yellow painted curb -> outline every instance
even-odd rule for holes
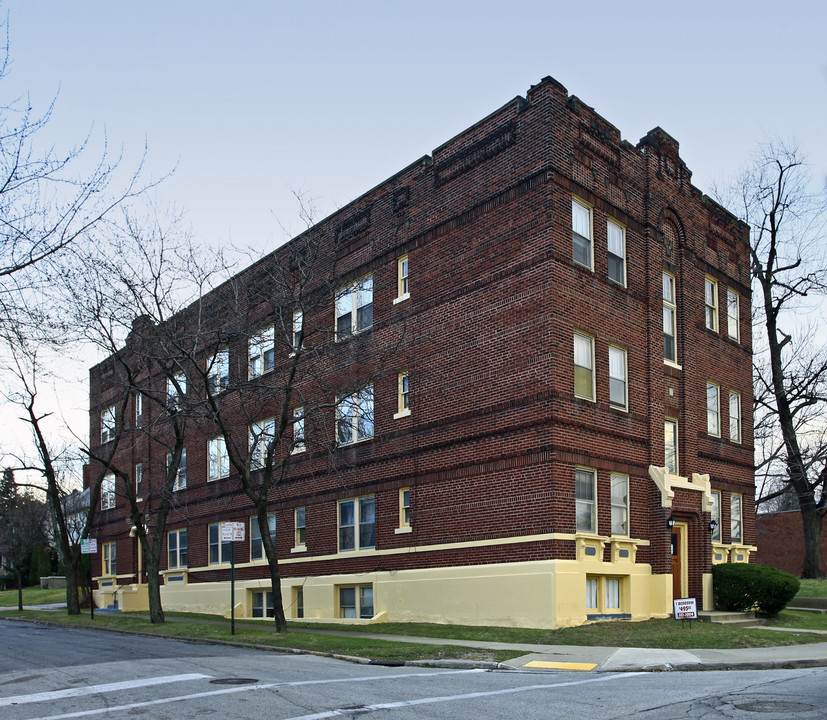
[[[548,661],[530,661],[524,665],[524,667],[548,669],[587,671],[593,670],[598,665],[594,663],[554,662]]]

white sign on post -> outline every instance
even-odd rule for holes
[[[97,554],[97,539],[93,538],[87,539],[81,539],[81,554]]]
[[[220,524],[221,542],[236,541],[243,541],[245,538],[245,522],[222,522]]]
[[[675,619],[688,620],[697,620],[698,616],[697,609],[696,598],[682,598],[674,600],[674,615]]]

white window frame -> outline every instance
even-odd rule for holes
[[[409,285],[409,256],[406,254],[397,259],[397,296],[394,300],[395,304],[410,298]]]
[[[740,296],[738,292],[730,288],[727,288],[727,333],[728,337],[736,342],[740,342]]]
[[[233,551],[233,541],[221,541],[221,533],[220,522],[216,522],[208,524],[208,565],[214,565],[227,564],[231,562],[231,555]],[[213,552],[215,552],[215,561],[213,558]]]
[[[576,533],[597,533],[597,469],[577,466],[575,470],[575,489]],[[587,481],[591,491],[591,497],[585,497],[581,495],[580,491]],[[588,523],[582,521],[586,518],[588,512]]]
[[[298,407],[293,412],[293,445],[291,451],[293,453],[298,453],[305,452],[307,448],[305,430],[305,416],[303,407]]]
[[[712,490],[711,493],[712,494],[711,521],[715,521],[715,525],[711,533],[711,538],[712,542],[721,542],[722,532],[722,516],[721,512],[722,504],[722,494],[720,490]]]
[[[375,614],[375,609],[373,591],[373,586],[369,584],[367,585],[343,586],[338,586],[338,617],[343,618],[354,619],[358,618],[363,619],[371,619]],[[352,605],[350,598],[352,593]]]
[[[372,550],[376,549],[375,532],[376,528],[375,501],[375,495],[368,495],[359,497],[340,500],[337,505],[338,552],[352,552],[364,550]]]
[[[222,348],[215,353],[209,360],[207,370],[208,387],[211,394],[216,395],[226,391],[229,386],[229,348]]]
[[[180,407],[187,392],[187,380],[185,372],[181,371],[174,374],[174,379],[170,377],[167,378],[167,396],[170,407],[175,408]]]
[[[368,440],[374,437],[375,426],[373,385],[371,384],[352,394],[337,399],[336,416],[336,433],[337,445],[344,446]]]
[[[208,466],[207,481],[210,482],[229,477],[230,471],[230,463],[225,438],[221,435],[208,440]]]
[[[731,442],[740,444],[742,441],[741,402],[741,396],[738,392],[730,390],[729,393],[729,437]]]
[[[373,325],[373,275],[369,274],[339,289],[336,294],[335,309],[335,332],[337,342],[371,329]],[[340,327],[340,320],[349,316],[348,328]],[[371,308],[368,313],[366,308]]]
[[[107,443],[114,439],[117,429],[117,409],[115,405],[110,405],[101,412],[101,444]]]
[[[143,497],[143,463],[137,463],[134,470],[135,488],[136,500],[141,500]]]
[[[179,528],[168,532],[167,535],[168,562],[167,569],[182,569],[188,567],[188,539],[187,528]],[[174,536],[175,542],[170,542]]]
[[[406,371],[398,373],[397,379],[397,411],[394,415],[394,419],[410,415],[410,394],[409,373]]]
[[[265,468],[268,444],[275,441],[275,418],[271,417],[251,424],[249,428],[249,465],[251,469],[256,470]]]
[[[740,493],[730,493],[730,543],[743,543],[743,495]]]
[[[248,343],[248,379],[254,379],[273,371],[275,366],[275,326],[268,326],[251,337]]]
[[[108,474],[103,477],[101,484],[101,510],[106,510],[114,508],[116,504],[116,482],[114,474]]]
[[[182,448],[179,465],[177,469],[176,478],[173,484],[172,491],[178,491],[187,488],[187,479],[186,464],[187,460],[186,455],[186,448]],[[167,453],[166,458],[166,469],[169,470],[173,455],[172,453]]]
[[[612,472],[610,478],[611,525],[611,535],[630,536],[629,519],[629,476],[626,474]]]
[[[143,425],[143,414],[144,396],[142,392],[139,391],[135,393],[135,424],[136,428],[141,428]]]
[[[294,353],[301,349],[303,345],[304,324],[303,323],[303,313],[302,309],[296,309],[293,311],[292,322],[292,327],[291,348]]]
[[[266,555],[263,541],[259,526],[257,515],[250,517],[250,560],[253,561],[266,559]],[[276,514],[273,512],[267,514],[268,528],[274,546],[276,542]]]
[[[294,548],[306,548],[306,507],[302,506],[294,509]]]
[[[251,593],[251,617],[256,618],[271,618],[275,617],[273,595],[272,590],[253,590]]]
[[[677,314],[676,291],[676,279],[674,275],[665,271],[662,274],[663,331],[664,335],[664,362],[677,365],[678,356],[677,345]]]
[[[595,385],[595,346],[594,337],[579,331],[575,331],[573,337],[573,344],[574,392],[575,397],[595,401],[596,394]],[[583,383],[583,375],[588,372],[590,383],[590,393],[578,392],[578,385]],[[580,383],[578,383],[578,369],[580,373]],[[587,360],[588,365],[584,364]]]
[[[664,423],[664,465],[671,474],[678,475],[680,470],[679,455],[679,427],[678,420],[674,418],[665,418]],[[669,443],[670,437],[670,427],[673,442]]]
[[[720,386],[712,382],[707,382],[706,386],[707,428],[707,432],[710,436],[717,437],[721,437],[720,412]]]
[[[607,248],[609,265],[607,275],[609,280],[625,287],[627,283],[626,274],[626,229],[622,224],[611,218],[607,218]],[[613,277],[612,272],[612,262],[613,258],[620,268],[620,278]]]
[[[593,270],[594,263],[593,240],[593,213],[591,205],[575,197],[572,197],[572,259],[575,264]],[[578,250],[588,252],[587,263],[578,258]]]
[[[398,530],[402,531],[411,530],[411,491],[410,487],[404,487],[399,489],[399,523]]]
[[[713,278],[707,275],[704,280],[704,299],[705,327],[710,331],[718,332],[718,282]]]
[[[105,576],[117,576],[117,544],[115,540],[111,542],[104,542],[102,545],[102,574]]]
[[[610,345],[608,350],[609,370],[609,379],[610,391],[609,395],[610,405],[617,409],[628,410],[628,359],[626,350],[617,346]],[[618,395],[622,390],[622,400]]]

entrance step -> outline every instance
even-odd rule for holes
[[[764,624],[762,620],[757,619],[754,612],[750,611],[746,612],[724,611],[699,611],[698,616],[698,620],[706,622],[710,622],[732,626],[756,626]]]

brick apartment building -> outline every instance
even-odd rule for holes
[[[753,481],[750,282],[747,227],[693,186],[676,141],[658,127],[633,146],[613,126],[551,78],[545,80],[318,224],[336,258],[340,298],[299,318],[336,331],[326,342],[340,346],[407,326],[392,373],[380,374],[351,402],[363,414],[327,408],[336,438],[324,442],[300,424],[293,428],[297,444],[287,477],[271,494],[286,616],[556,627],[605,618],[667,617],[674,597],[696,597],[699,607],[711,608],[711,564],[749,561],[756,550]],[[251,506],[221,463],[208,428],[193,425],[186,438],[186,474],[168,519],[162,595],[165,608],[223,613],[229,608],[229,562],[216,534],[220,521],[243,521],[249,532],[236,549],[236,596],[241,616],[267,615],[269,579]],[[122,608],[143,606],[145,580],[124,500],[111,479],[105,479],[94,536],[103,552],[95,557],[99,603],[108,604],[117,588]],[[90,370],[90,433],[104,447],[115,421],[117,389],[106,381],[110,360]],[[256,378],[269,368],[259,341],[248,335],[227,342],[227,385]],[[162,471],[161,450],[137,441],[122,451],[124,463],[140,464],[144,483]],[[289,243],[236,276],[240,285],[289,251]],[[142,412],[131,399],[124,425]],[[332,457],[336,472],[322,472]],[[331,386],[328,400],[343,397]],[[355,349],[348,363],[360,365]]]

